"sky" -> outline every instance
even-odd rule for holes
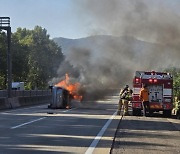
[[[12,32],[15,32],[18,27],[30,29],[32,29],[37,25],[38,25],[46,29],[51,38],[58,37],[74,38],[78,38],[87,36],[87,31],[85,27],[86,24],[82,24],[79,20],[78,16],[75,12],[74,6],[74,2],[71,1],[73,0],[0,0],[0,6],[1,4],[0,12],[0,16],[8,16],[11,18],[11,22]]]
[[[0,16],[8,16],[11,18],[11,22],[12,32],[15,32],[18,27],[32,29],[37,25],[38,25],[46,29],[51,38],[58,37],[72,38],[72,39],[84,37],[94,34],[112,34],[112,32],[107,30],[109,25],[112,23],[108,23],[106,28],[106,22],[108,21],[112,22],[111,19],[109,20],[106,19],[104,24],[101,17],[101,13],[103,9],[107,9],[107,13],[106,16],[109,17],[109,13],[108,10],[112,12],[113,8],[111,7],[118,7],[112,5],[109,9],[109,1],[103,0],[99,3],[100,0],[96,3],[98,1],[92,0],[0,0]],[[180,4],[180,0],[137,0],[135,1],[140,1],[148,3],[150,9],[151,8],[155,11],[159,9],[162,5],[166,9],[173,11],[178,11]],[[117,0],[111,0],[114,5]],[[131,7],[128,3],[125,8],[130,6]],[[100,15],[100,18],[96,18],[96,16]],[[135,0],[129,1],[133,3]],[[125,3],[125,0],[120,0]],[[96,13],[98,14],[93,14],[93,12]],[[108,7],[105,5],[108,4]],[[100,7],[100,11],[98,10]]]

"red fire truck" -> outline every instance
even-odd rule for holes
[[[150,113],[161,111],[163,111],[163,115],[166,116],[171,116],[171,112],[173,107],[173,98],[172,94],[173,84],[173,78],[171,74],[163,72],[157,72],[153,71],[149,72],[141,71],[136,71],[135,76],[133,80],[133,94],[132,107],[133,115],[141,115],[142,105],[142,104],[139,97],[140,89],[141,89],[143,84],[146,84],[149,91],[149,99],[150,109]]]

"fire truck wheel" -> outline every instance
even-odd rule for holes
[[[149,112],[149,116],[153,116],[153,111],[151,109]]]
[[[166,117],[171,117],[171,110],[164,110],[163,112],[163,116]]]
[[[141,110],[139,109],[133,109],[132,113],[134,117],[135,116],[141,116]]]
[[[180,119],[180,111],[177,111],[177,119]]]

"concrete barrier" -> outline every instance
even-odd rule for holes
[[[11,108],[15,108],[20,107],[20,106],[19,102],[18,97],[12,97],[14,98],[9,98],[7,99],[9,104],[11,105]]]
[[[11,109],[12,108],[10,102],[9,103],[7,98],[0,98],[0,109]]]
[[[53,96],[49,95],[47,96],[40,96],[26,97],[19,97],[19,100],[20,106],[27,106],[32,105],[49,103],[51,101],[51,97]]]
[[[21,97],[5,98],[0,98],[0,110],[6,109],[19,108],[17,107],[29,106],[39,104],[44,104],[49,103],[49,105],[52,98],[52,96],[50,95],[46,95],[48,96],[37,96],[25,97]]]

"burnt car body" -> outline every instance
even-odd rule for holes
[[[57,87],[56,86],[52,87],[52,99],[50,105],[48,105],[48,108],[56,109],[65,108],[69,105],[71,96],[70,95],[69,91],[61,87]]]

